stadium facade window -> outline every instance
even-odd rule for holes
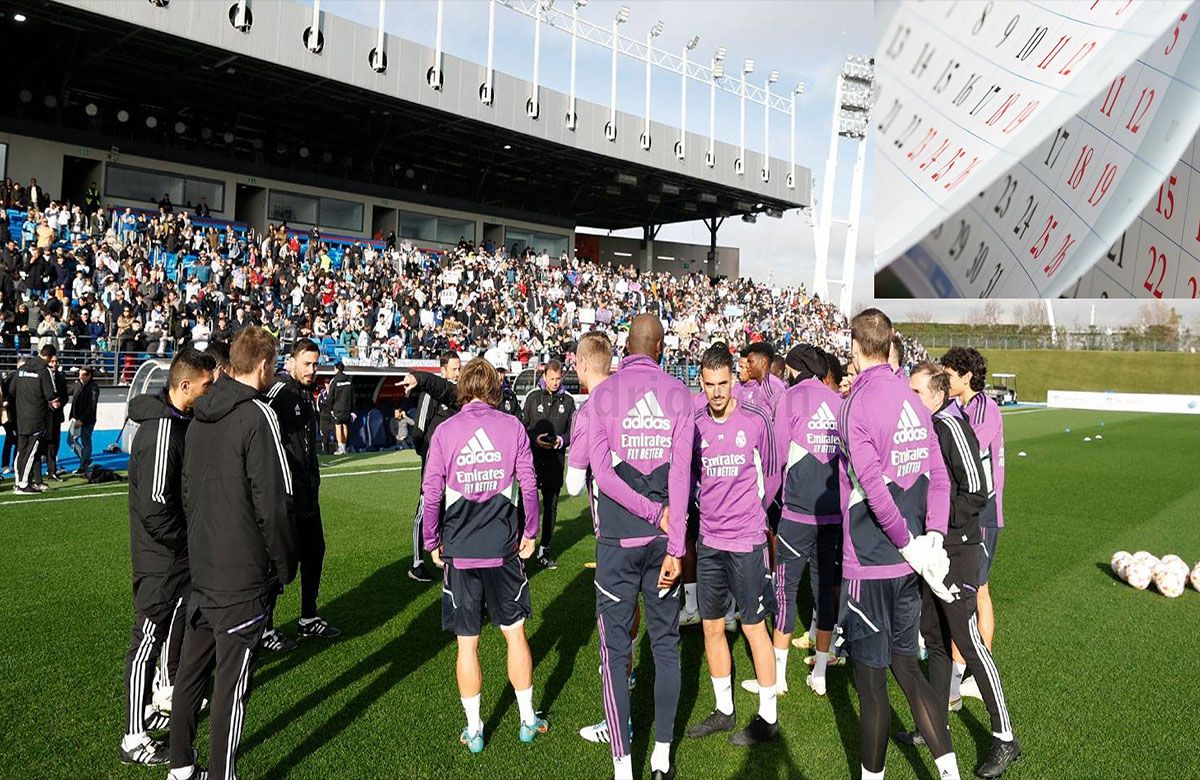
[[[198,203],[201,197],[206,198],[210,209],[215,212],[224,212],[224,201],[225,185],[223,181],[167,172],[157,171],[122,165],[109,164],[106,169],[105,184],[105,194],[108,198],[144,203],[157,203],[165,193],[170,195],[172,203],[179,207],[190,207]]]
[[[568,251],[569,237],[564,235],[553,234],[512,227],[506,227],[505,234],[507,247],[511,253],[515,245],[515,252],[520,253],[530,248],[537,253],[545,252],[548,256],[556,258]]]
[[[472,220],[463,219],[412,212],[401,211],[399,215],[399,238],[420,242],[453,245],[463,238],[471,242],[476,241],[476,223]]]
[[[291,224],[317,225],[325,228],[360,232],[363,227],[364,208],[362,203],[332,198],[275,190],[269,192],[268,219],[279,222],[285,221]]]

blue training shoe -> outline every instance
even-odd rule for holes
[[[467,728],[465,728],[460,736],[460,743],[465,746],[471,753],[476,754],[481,753],[484,749],[484,742],[482,730],[474,735],[470,734]]]
[[[519,730],[519,738],[522,743],[532,743],[537,735],[548,732],[548,721],[540,717],[535,717],[534,723],[530,724],[521,723]]]

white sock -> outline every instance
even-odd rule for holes
[[[531,686],[524,690],[515,690],[515,693],[522,723],[527,725],[531,725],[536,721],[537,717],[532,703],[533,687]]]
[[[731,676],[727,676],[721,677],[711,677],[716,700],[716,709],[722,713],[728,715],[732,714],[734,710],[732,694],[732,687]]]
[[[993,732],[993,736],[1000,741],[1009,742],[1013,741],[1014,738],[1011,730],[1007,730],[1002,732]]]
[[[685,600],[684,611],[692,613],[697,611],[697,583],[684,583],[684,590]]]
[[[777,698],[775,685],[764,685],[759,682],[759,708],[758,713],[761,718],[771,725],[777,721]]]
[[[786,672],[788,657],[788,648],[774,648],[776,672],[776,688],[786,685]]]
[[[477,694],[470,697],[460,697],[467,720],[467,730],[472,735],[481,733],[483,725],[480,716],[481,694]]]
[[[633,775],[631,757],[629,755],[618,757],[613,757],[614,775],[615,780],[633,780]]]
[[[671,743],[667,742],[660,742],[656,741],[650,759],[650,765],[652,771],[668,772],[670,768],[670,751]]]
[[[121,746],[123,750],[130,751],[149,740],[148,735],[144,732],[134,734],[127,734],[123,737]]]
[[[935,759],[935,764],[940,772],[939,776],[940,780],[960,780],[960,773],[956,761],[955,754],[951,752]]]
[[[964,673],[967,665],[954,662],[950,684],[950,701],[961,697],[960,689]]]
[[[195,771],[195,767],[193,764],[192,766],[170,769],[168,775],[168,780],[187,780],[193,776]]]
[[[815,657],[813,671],[814,677],[825,677],[827,667],[830,657],[830,651],[817,651]]]
[[[863,766],[861,772],[861,776],[862,780],[884,780],[884,770],[880,770],[879,772],[872,772],[868,770]]]

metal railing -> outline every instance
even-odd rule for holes
[[[139,366],[148,360],[159,357],[170,358],[174,351],[168,350],[163,353],[141,351],[137,352],[90,350],[58,350],[58,367],[67,376],[74,376],[80,368],[87,367],[92,368],[94,380],[101,386],[117,386],[130,384]],[[19,360],[31,353],[24,350],[19,354],[14,350],[6,348],[0,351],[0,373],[8,373],[16,368]]]
[[[1185,332],[1179,339],[1164,340],[1123,331],[1071,331],[1061,330],[1053,336],[1048,333],[989,333],[985,331],[936,331],[912,333],[926,349],[932,352],[956,346],[968,346],[980,349],[1004,349],[1008,350],[1047,349],[1113,351],[1193,352],[1200,348],[1200,338]]]

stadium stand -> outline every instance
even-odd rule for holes
[[[848,322],[836,307],[808,295],[805,289],[693,274],[678,276],[596,264],[562,255],[554,259],[529,247],[519,255],[503,246],[462,241],[455,248],[434,253],[392,236],[378,240],[349,239],[272,224],[261,234],[245,224],[201,217],[163,201],[156,212],[133,206],[109,209],[53,202],[29,204],[28,188],[6,180],[3,192],[3,232],[11,239],[0,251],[0,342],[11,357],[52,341],[69,354],[79,354],[119,381],[149,355],[168,355],[181,346],[228,338],[246,324],[264,324],[286,344],[303,336],[317,340],[326,358],[367,365],[387,365],[399,359],[426,359],[448,349],[487,355],[493,361],[526,366],[556,357],[570,360],[579,335],[594,328],[607,330],[620,348],[630,319],[639,311],[656,311],[668,325],[666,361],[686,365],[715,340],[737,345],[765,339],[784,352],[792,343],[809,342],[848,359]],[[909,339],[907,363],[925,354]]]

